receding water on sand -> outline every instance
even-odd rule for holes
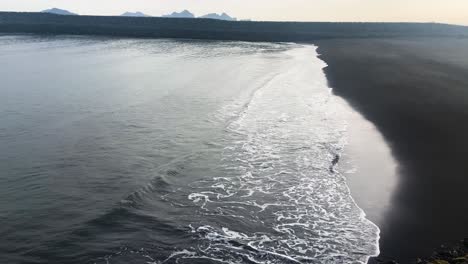
[[[394,198],[394,193],[398,185],[398,164],[393,155],[388,145],[374,126],[370,121],[366,120],[358,113],[354,111],[348,111],[346,116],[347,124],[348,140],[338,168],[343,172],[347,179],[347,185],[350,187],[352,196],[360,207],[366,212],[367,218],[376,224],[381,228],[386,224],[386,220]]]
[[[343,153],[348,136],[347,124],[350,108],[331,93],[322,69],[326,65],[317,58],[315,47],[290,44],[153,40],[74,38],[0,37],[0,58],[10,66],[1,68],[0,111],[3,121],[0,125],[0,144],[8,155],[1,156],[0,201],[1,230],[0,257],[12,263],[361,263],[378,252],[378,228],[366,218],[351,196],[345,178],[337,164]]]

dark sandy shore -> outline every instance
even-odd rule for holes
[[[329,65],[325,70],[331,86],[336,94],[344,98],[376,126],[390,146],[392,153],[398,164],[398,184],[392,198],[390,209],[380,224],[381,232],[381,258],[395,259],[401,263],[410,263],[419,257],[430,256],[432,252],[442,244],[450,245],[468,236],[468,39],[426,39],[412,40],[394,39],[388,40],[356,39],[354,40],[325,40],[315,42],[322,59]],[[375,181],[380,181],[377,173],[373,176]],[[369,181],[368,188],[373,188],[373,184]]]

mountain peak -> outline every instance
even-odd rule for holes
[[[238,20],[235,18],[230,16],[224,12],[222,14],[212,13],[199,17],[201,18],[216,19],[221,20],[234,21]]]
[[[195,17],[194,14],[187,10],[183,10],[182,12],[173,12],[173,13],[168,15],[164,15],[163,17],[178,18],[193,18]]]
[[[45,13],[47,13],[59,15],[78,15],[78,14],[70,12],[70,11],[62,9],[56,8],[50,8],[52,9],[47,9],[40,12]]]
[[[134,17],[147,17],[149,16],[141,12],[137,11],[138,12],[126,12],[122,14],[121,15],[121,16]]]

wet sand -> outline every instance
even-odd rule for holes
[[[468,39],[395,39],[389,40],[356,39],[352,40],[330,40],[316,41],[321,58],[329,65],[325,70],[334,93],[347,101],[378,129],[389,146],[397,163],[396,174],[396,183],[388,178],[391,173],[391,167],[379,169],[375,161],[364,162],[366,156],[371,157],[376,148],[364,133],[359,140],[354,139],[354,144],[369,145],[369,153],[361,151],[364,158],[359,158],[368,168],[360,179],[351,180],[350,187],[358,203],[381,229],[381,258],[395,259],[401,263],[409,263],[419,257],[429,256],[440,244],[450,244],[468,236],[468,204],[467,200],[468,180]],[[392,197],[388,204],[374,201],[384,195]],[[386,183],[396,185],[391,188]],[[381,211],[387,212],[381,217]]]
[[[372,123],[364,118],[361,114],[349,106],[349,111],[345,117],[347,122],[347,142],[338,165],[339,171],[345,175],[353,198],[358,205],[366,214],[366,218],[370,220],[379,227],[385,223],[385,218],[390,208],[392,196],[396,188],[398,182],[397,163],[393,157],[390,149],[380,133]],[[378,182],[374,179],[378,177]]]

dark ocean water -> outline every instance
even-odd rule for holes
[[[116,39],[81,37],[53,37],[1,36],[0,43],[0,253],[0,263],[360,263],[377,252],[378,228],[366,219],[351,197],[344,178],[334,166],[346,142],[346,123],[342,115],[347,109],[331,94],[322,71],[325,64],[317,58],[315,47],[292,44]]]

